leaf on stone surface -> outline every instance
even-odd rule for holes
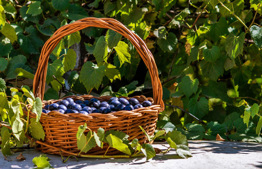
[[[66,10],[69,6],[70,5],[70,1],[69,3],[70,0],[53,0],[51,1],[54,8],[60,11]]]
[[[103,65],[99,66],[99,67],[95,64],[89,61],[87,61],[83,66],[80,73],[80,77],[79,78],[81,83],[83,83],[87,91],[92,90],[90,89],[94,88],[98,89],[102,81],[105,74],[105,69],[107,68]]]
[[[195,97],[194,97],[190,99],[188,104],[189,108],[189,112],[191,113],[200,119],[206,115],[207,113],[208,115],[209,108],[208,104],[208,100],[206,98],[202,97],[199,100]]]
[[[175,131],[169,132],[166,134],[166,140],[169,139],[167,140],[172,141],[167,143],[170,143],[168,144],[172,143],[171,144],[170,146],[173,148],[175,148],[176,149],[178,145],[186,145],[187,147],[188,143],[186,136],[184,135],[179,131],[173,130]],[[172,147],[171,145],[172,145],[175,147]]]
[[[259,120],[256,127],[256,134],[260,135],[262,127],[262,116],[260,116]]]
[[[122,35],[112,30],[108,30],[106,34],[106,37],[105,38],[109,48],[111,49],[112,48],[116,46],[117,46],[117,45],[121,39]]]
[[[245,33],[243,32],[238,36],[236,36],[232,33],[227,36],[225,46],[226,51],[228,56],[232,59],[234,59],[239,55],[243,53],[243,48],[245,41]]]
[[[4,91],[6,88],[6,83],[4,79],[0,78],[0,91]],[[2,104],[2,103],[1,102],[1,104]]]
[[[250,113],[251,111],[251,115],[252,119],[257,113],[258,115],[259,109],[259,105],[256,103],[255,103],[251,106]]]
[[[255,25],[252,25],[250,29],[252,39],[253,39],[255,44],[260,48],[262,47],[262,28],[259,27]]]
[[[76,32],[75,32],[67,36],[68,46],[67,45],[68,48],[75,44],[80,43],[81,39],[81,36],[79,31],[78,31]]]
[[[159,39],[158,38],[157,43],[161,49],[165,52],[170,52],[170,53],[174,52],[176,44],[177,44],[178,40],[175,34],[171,32],[169,33],[168,34],[166,39]]]
[[[192,155],[188,147],[189,146],[183,145],[178,145],[176,151],[179,157],[185,158],[190,157],[192,157]]]
[[[26,159],[21,152],[16,158],[18,161],[22,161],[26,160]]]
[[[32,112],[36,114],[36,122],[39,122],[40,116],[41,118],[42,108],[42,102],[40,98],[38,96],[35,100],[34,104],[32,108]]]
[[[204,48],[203,51],[203,55],[206,61],[209,62],[214,62],[219,58],[220,54],[220,48],[217,46],[212,46],[212,48],[210,49]]]
[[[27,9],[27,14],[31,14],[32,16],[36,16],[42,13],[41,2],[39,1],[36,1],[32,2],[29,6],[28,11]]]
[[[38,157],[34,157],[32,161],[34,164],[35,166],[36,164],[37,168],[46,169],[50,168],[51,166],[49,162],[49,158],[45,155],[41,155]]]
[[[156,154],[155,150],[151,144],[144,144],[143,147],[143,149],[141,149],[142,152],[146,157],[147,162],[148,160],[153,158],[153,156],[154,158]]]
[[[107,134],[106,140],[110,147],[112,147],[126,154],[131,155],[131,152],[127,144],[123,143],[122,139],[121,139],[118,137],[114,135],[110,134],[108,136]]]
[[[1,151],[4,156],[11,155],[10,145],[9,140],[11,133],[10,135],[9,131],[7,127],[1,127]]]
[[[94,55],[99,66],[100,65],[105,61],[106,62],[107,62],[108,46],[107,44],[104,36],[100,36],[95,45],[94,52],[93,50],[93,55]]]
[[[191,80],[189,76],[184,76],[182,80],[179,84],[179,87],[184,94],[188,97],[190,97],[192,94],[197,92],[198,87],[199,83],[198,79]]]
[[[117,54],[118,58],[120,62],[120,67],[124,64],[122,63],[128,62],[126,63],[130,63],[131,59],[131,56],[128,49],[129,49],[128,44],[124,43],[126,42],[120,41],[119,41],[116,47],[114,47],[115,50]]]
[[[13,27],[9,24],[7,23],[2,27],[1,32],[1,33],[11,41],[12,44],[14,42],[17,41],[17,37],[14,27]]]
[[[44,141],[45,137],[45,133],[42,126],[40,122],[36,122],[36,119],[35,118],[31,118],[30,121],[29,127],[29,131],[33,138],[35,139]]]
[[[64,57],[62,62],[64,66],[64,71],[66,72],[70,70],[73,70],[76,64],[76,61],[77,57],[76,52],[72,49],[68,49],[67,53]]]
[[[112,83],[114,80],[119,79],[121,80],[121,75],[119,71],[116,67],[117,66],[115,66],[111,64],[107,64],[106,71],[105,69],[105,74],[110,81]]]

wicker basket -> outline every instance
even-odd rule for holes
[[[152,101],[153,105],[149,107],[136,109],[132,111],[122,111],[112,112],[108,114],[94,113],[88,115],[78,114],[62,114],[56,111],[52,111],[47,114],[42,113],[40,121],[41,122],[45,132],[45,141],[36,141],[40,150],[45,153],[52,154],[61,154],[65,156],[74,155],[78,155],[76,135],[78,127],[86,123],[91,130],[96,131],[100,126],[106,130],[114,129],[122,131],[129,135],[131,140],[135,138],[139,139],[140,144],[146,142],[146,137],[139,127],[142,126],[149,135],[153,135],[155,130],[158,113],[164,109],[164,106],[162,98],[162,86],[158,74],[158,70],[151,52],[147,47],[143,40],[127,28],[121,23],[114,19],[106,18],[98,18],[88,17],[90,18],[85,18],[59,28],[47,42],[43,46],[39,60],[38,66],[33,83],[33,87],[34,95],[41,98],[43,100],[45,89],[46,78],[49,56],[61,39],[65,36],[88,27],[94,27],[105,28],[113,30],[130,40],[137,50],[148,69],[150,74],[153,90],[153,98],[147,98],[144,96],[135,96],[141,102],[148,100]],[[112,98],[108,96],[94,97],[90,95],[84,95],[82,96],[69,96],[75,100],[77,99],[84,100],[93,98],[97,98],[101,101],[106,101]],[[89,151],[87,154],[103,154],[107,147],[103,149],[96,147]],[[108,154],[118,154],[119,152],[114,149],[109,149]],[[60,101],[61,100],[50,100],[42,102],[48,104]],[[34,117],[34,113],[30,113],[30,117]]]

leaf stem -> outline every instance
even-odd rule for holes
[[[249,29],[250,29],[252,25],[253,25],[256,18],[256,16],[258,12],[258,10],[256,10],[255,14],[251,23],[249,27]],[[260,2],[258,5],[258,9],[260,6]]]
[[[250,30],[249,29],[243,21],[233,12],[219,0],[218,0],[221,5],[229,12],[231,13],[229,14],[231,14],[244,26],[249,32]]]

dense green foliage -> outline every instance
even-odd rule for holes
[[[0,47],[0,76],[10,85],[15,85],[26,78],[33,79],[37,66],[37,61],[44,43],[59,27],[85,17],[109,17],[117,19],[143,38],[155,57],[163,87],[166,110],[160,114],[158,126],[163,128],[176,127],[191,139],[214,139],[218,133],[225,139],[234,140],[261,141],[262,114],[261,109],[262,70],[261,65],[262,30],[261,25],[262,5],[259,0],[246,1],[242,0],[193,0],[189,1],[177,0],[71,0],[2,1],[0,11],[1,38]],[[50,86],[45,95],[45,99],[56,99],[62,96],[61,93],[71,94],[75,93],[80,94],[89,93],[113,96],[143,94],[151,96],[151,81],[146,69],[134,48],[126,39],[113,31],[95,28],[88,28],[64,38],[58,45],[50,57],[46,82]],[[74,44],[80,42],[81,52],[80,65],[75,67],[77,54],[70,48]],[[198,120],[189,116],[187,111],[202,120],[200,125]],[[82,71],[78,67],[82,65]]]

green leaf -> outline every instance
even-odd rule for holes
[[[117,67],[111,64],[107,64],[106,71],[105,69],[105,74],[110,81],[112,83],[114,80],[119,79],[121,80],[121,75],[118,69],[115,68]]]
[[[118,58],[120,62],[120,67],[124,64],[122,63],[128,62],[126,63],[130,63],[131,59],[131,56],[128,50],[129,47],[127,46],[129,45],[122,41],[119,41],[116,47],[113,48],[116,50],[116,51]]]
[[[111,134],[122,140],[127,140],[129,136],[125,133],[121,131],[115,130],[108,130],[107,132],[106,130],[105,137],[106,137],[110,134]]]
[[[34,104],[32,108],[32,112],[36,114],[36,122],[39,122],[40,116],[41,118],[42,108],[42,102],[40,98],[38,96],[35,100]]]
[[[189,123],[184,126],[187,128],[187,132],[184,134],[186,135],[188,139],[193,140],[199,140],[203,139],[205,132],[205,130],[203,126],[199,124],[195,124]]]
[[[203,117],[207,114],[208,114],[209,108],[208,104],[208,100],[206,98],[202,97],[198,101],[197,97],[195,97],[190,99],[188,104],[189,108],[189,112],[196,116],[197,117],[201,119]]]
[[[191,80],[189,76],[184,76],[182,80],[179,84],[179,87],[184,94],[188,97],[190,97],[192,94],[197,92],[198,87],[199,83],[198,79]]]
[[[252,39],[253,39],[255,44],[260,48],[262,47],[262,28],[258,27],[260,26],[252,25],[250,29]]]
[[[80,43],[81,39],[81,36],[79,31],[78,31],[76,32],[75,32],[67,36],[68,44],[68,48],[73,45],[79,43]]]
[[[80,73],[80,77],[79,78],[81,83],[83,83],[87,91],[92,90],[90,89],[94,88],[98,89],[100,85],[105,74],[105,69],[107,68],[103,65],[102,65],[99,67],[91,62],[89,61],[87,61],[83,66]]]
[[[52,0],[52,4],[54,8],[60,11],[61,11],[65,10],[69,7],[70,3],[69,1],[71,0]]]
[[[164,16],[172,7],[176,4],[177,0],[163,0],[162,2],[162,6],[158,17],[160,18]]]
[[[6,79],[12,79],[16,78],[16,74],[15,70],[18,68],[21,68],[27,61],[26,57],[22,55],[19,55],[14,57],[10,60],[9,65],[7,71],[7,75]]]
[[[80,140],[82,136],[83,134],[84,136],[84,133],[87,128],[87,124],[85,123],[84,125],[80,125],[78,128],[77,135],[76,133],[77,140]]]
[[[93,0],[95,1],[91,3],[87,6],[91,8],[93,8],[91,7],[98,8],[99,4],[99,2],[102,0]]]
[[[155,157],[156,153],[154,149],[151,144],[144,144],[143,147],[143,149],[141,149],[143,153],[146,157],[146,160],[153,159],[151,158]]]
[[[108,47],[104,36],[100,36],[95,45],[94,52],[93,50],[93,55],[94,55],[98,64],[99,65],[103,63],[104,61],[107,62]]]
[[[12,44],[10,43],[5,44],[1,42],[0,43],[0,49],[1,53],[0,51],[0,56],[9,56],[10,51],[11,53],[12,48]]]
[[[255,104],[253,104],[250,110],[252,118],[257,114],[258,114],[259,110],[259,106],[256,102]]]
[[[72,49],[68,49],[67,53],[64,57],[62,62],[64,66],[64,71],[66,72],[70,70],[73,70],[75,66],[77,57],[76,52]]]
[[[164,120],[159,120],[157,123],[157,127],[165,130],[166,133],[171,132],[176,128],[175,125],[168,121]]]
[[[217,81],[218,77],[222,75],[224,72],[224,60],[219,58],[216,62],[210,62],[202,61],[200,62],[200,66],[202,70],[203,75],[209,78],[211,79],[209,80]]]
[[[180,131],[175,131],[175,130],[171,132],[168,132],[166,135],[166,140],[169,144],[171,148],[177,149],[177,146],[180,145],[185,145],[187,146],[188,144],[186,136],[181,133]]]
[[[3,58],[0,58],[0,72],[5,70],[7,67],[8,63],[7,59]]]
[[[45,155],[41,155],[38,157],[34,157],[32,161],[34,164],[35,166],[36,164],[37,168],[41,169],[50,168],[51,166],[49,162],[49,158]]]
[[[89,131],[86,136],[83,134],[81,135],[79,139],[77,139],[77,146],[79,150],[82,150],[80,151],[86,153],[90,150],[95,147],[96,147],[96,142],[93,135],[92,136],[92,131]]]
[[[9,131],[7,127],[2,127],[1,130],[1,151],[4,156],[9,155],[11,155],[11,151],[10,146],[11,148],[9,141],[9,140],[11,133],[10,135]]]
[[[202,93],[207,96],[211,98],[219,98],[224,101],[227,102],[229,101],[229,98],[227,94],[227,90],[228,90],[225,82],[221,82],[209,81],[207,86],[203,86],[202,89]]]
[[[6,88],[6,81],[5,83],[4,79],[0,78],[0,91],[4,91]],[[1,104],[3,104],[2,101]]]
[[[34,74],[33,74],[30,72],[29,72],[26,70],[22,68],[16,68],[15,73],[16,73],[18,77],[24,77],[30,79],[34,79]]]
[[[85,9],[87,8],[84,8],[78,4],[70,4],[68,10],[68,11],[62,13],[64,17],[65,17],[71,20],[77,20],[82,19],[86,17],[88,17],[88,13]]]
[[[19,115],[14,121],[12,125],[12,131],[14,136],[19,140],[20,140],[20,137],[23,131],[23,129],[24,123],[21,121]]]
[[[97,146],[103,148],[103,143],[95,132],[92,134],[94,134],[94,138]]]
[[[153,140],[151,138],[146,131],[144,130],[142,126],[139,126],[140,128],[146,136],[148,141],[149,141],[149,142]]]
[[[60,26],[60,22],[57,20],[55,20],[48,18],[43,22],[45,23],[41,25],[37,25],[37,29],[44,35],[49,36],[53,35],[53,34]]]
[[[160,26],[158,29],[154,30],[153,34],[158,38],[160,39],[164,38],[162,39],[166,39],[167,30],[166,29],[164,26]]]
[[[57,58],[60,56],[60,52],[61,53],[64,48],[65,50],[65,47],[64,40],[62,39],[55,48],[52,52],[52,54],[54,54]]]
[[[51,88],[50,88],[45,92],[44,96],[44,100],[57,99],[59,99],[59,95],[57,91],[55,89]]]
[[[35,138],[35,139],[44,141],[45,137],[45,133],[42,126],[40,122],[36,122],[36,119],[35,118],[31,118],[30,121],[29,127],[29,131],[33,138]]]
[[[0,7],[0,27],[1,25],[4,26],[6,22],[6,19],[3,6],[1,4]]]
[[[183,158],[192,157],[192,155],[189,148],[187,147],[189,146],[184,145],[181,145],[177,146],[177,147],[176,151],[178,155],[179,156]]]
[[[222,135],[221,136],[225,134],[227,130],[227,128],[225,124],[221,124],[217,122],[212,122],[214,121],[210,122],[207,124],[207,128],[210,130],[212,135],[215,136],[218,134]]]
[[[256,127],[256,134],[260,135],[261,130],[262,126],[262,116],[260,116],[259,120]]]
[[[219,58],[220,54],[220,50],[218,46],[212,46],[212,48],[210,49],[205,48],[203,49],[203,53],[204,57],[207,62],[214,62]]]
[[[6,94],[4,92],[0,92],[0,101],[1,105],[0,103],[0,108],[10,109],[9,108],[9,106]],[[1,77],[0,80],[0,90],[4,88],[5,86],[5,82],[4,81]],[[4,84],[2,83],[4,82]],[[4,85],[4,87],[2,86]]]
[[[248,127],[251,114],[251,110],[250,112],[251,107],[247,106],[249,107],[245,108],[243,119],[244,122],[247,126]]]
[[[12,44],[13,42],[17,41],[17,36],[15,30],[10,24],[7,23],[2,27],[1,32],[1,33],[11,41]]]
[[[224,123],[227,127],[229,131],[230,130],[233,129],[234,125],[234,122],[235,120],[240,118],[240,115],[236,112],[234,112],[226,116]]]
[[[235,36],[233,33],[229,34],[227,38],[226,39],[225,48],[228,55],[231,59],[234,59],[239,55],[243,53],[243,47],[245,40],[245,33],[243,32],[239,35],[241,36]]]
[[[158,130],[155,134],[153,140],[154,140],[159,137],[165,134],[167,132],[164,130]]]
[[[116,3],[110,1],[106,1],[104,4],[104,14],[107,15],[111,12],[112,14],[112,18],[114,16],[116,12],[115,11],[116,7]]]
[[[33,15],[31,16],[36,16],[42,13],[41,4],[41,2],[39,1],[35,1],[30,4],[28,9],[26,13],[29,14]]]
[[[228,28],[227,19],[226,21],[225,17],[221,17],[217,23],[213,24],[212,25],[210,29],[209,36],[212,40],[216,42],[220,40],[221,36],[229,34],[228,33]]]
[[[109,48],[111,49],[112,48],[116,46],[117,46],[117,45],[121,39],[122,35],[114,31],[109,29],[106,34],[106,37],[105,38]]]
[[[22,86],[21,89],[26,97],[28,97],[32,99],[32,100],[36,100],[35,99],[33,92],[31,91],[30,90],[28,86]]]
[[[124,143],[123,142],[121,139],[114,135],[110,134],[106,137],[106,141],[108,142],[109,146],[114,148],[126,154],[131,155],[131,152],[128,146],[129,145],[127,145]]]
[[[105,130],[103,128],[99,128],[97,131],[97,134],[101,141],[103,141],[105,136]]]
[[[170,53],[174,52],[176,44],[177,44],[178,40],[175,34],[171,32],[169,33],[168,34],[166,39],[159,39],[158,38],[157,43],[161,49],[162,50],[165,52],[169,52]]]
[[[15,7],[11,4],[6,4],[4,8],[5,12],[6,13],[12,15],[12,16],[14,19],[17,12]]]

